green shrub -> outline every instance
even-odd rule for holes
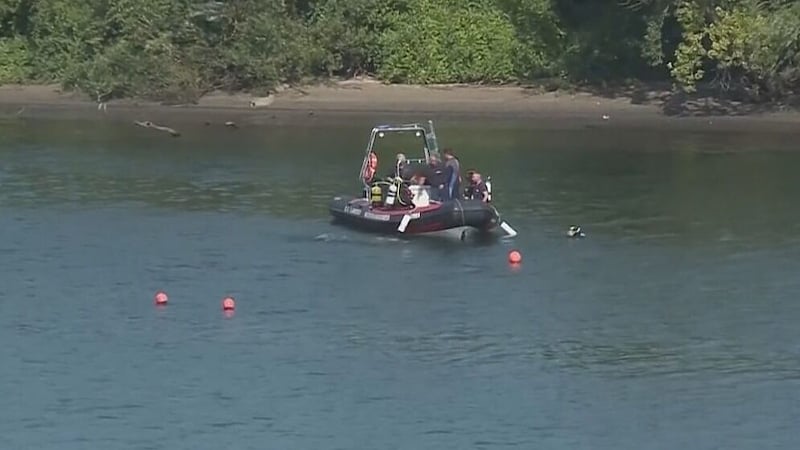
[[[390,26],[380,39],[381,64],[378,72],[383,78],[395,82],[428,83],[478,82],[503,82],[515,79],[515,53],[517,45],[514,28],[503,13],[489,1],[435,0],[411,0],[408,11],[390,13],[388,17]]]
[[[0,38],[0,85],[12,83],[21,83],[25,81],[29,78],[31,72],[29,56],[29,51],[25,41],[19,38]]]

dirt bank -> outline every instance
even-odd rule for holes
[[[517,87],[435,86],[384,85],[376,81],[348,81],[283,90],[266,98],[257,98],[244,94],[213,93],[205,96],[196,103],[187,105],[168,105],[132,100],[117,100],[102,104],[87,100],[85,96],[64,92],[53,86],[0,86],[0,117],[7,119],[94,119],[108,121],[150,120],[170,124],[235,122],[240,126],[278,125],[301,121],[316,123],[332,123],[351,120],[354,116],[374,118],[376,122],[391,120],[478,120],[544,128],[647,127],[709,130],[800,131],[800,113],[749,110],[737,105],[722,105],[709,101],[672,114],[664,91],[647,91],[614,93],[546,92],[537,89]]]

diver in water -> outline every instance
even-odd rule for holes
[[[567,237],[572,238],[581,238],[585,237],[585,234],[580,226],[571,226],[567,232]]]

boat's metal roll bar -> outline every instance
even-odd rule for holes
[[[370,188],[363,176],[369,163],[370,155],[373,151],[376,139],[385,136],[385,133],[392,133],[413,132],[423,138],[423,146],[424,158],[407,158],[409,162],[425,163],[426,165],[430,160],[431,154],[439,154],[439,149],[432,120],[428,120],[428,128],[419,123],[392,125],[379,125],[373,128],[370,135],[363,162],[359,174],[359,179],[366,188]]]
[[[438,143],[435,132],[433,121],[429,119],[429,134],[426,135],[426,142],[428,146],[430,152],[434,153],[438,155],[439,153]]]

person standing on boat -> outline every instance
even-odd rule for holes
[[[438,155],[434,153],[429,155],[428,172],[426,179],[426,184],[431,186],[432,199],[440,201],[446,197],[445,192],[446,176],[445,169]]]
[[[460,162],[453,152],[453,150],[448,148],[443,151],[445,162],[446,186],[447,198],[452,199],[459,195],[460,195],[460,184],[461,180],[460,171]]]

